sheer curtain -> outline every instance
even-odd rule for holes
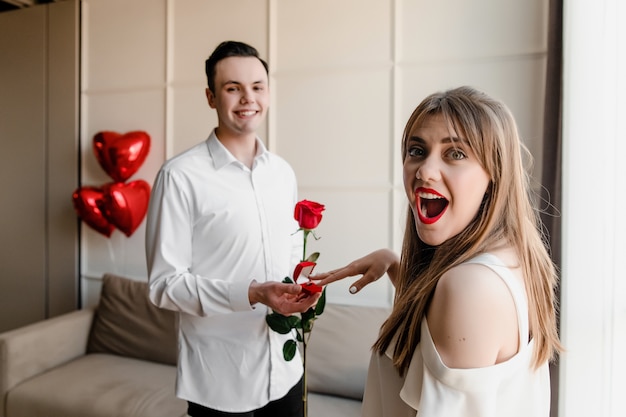
[[[560,358],[559,415],[569,417],[587,416],[622,417],[626,414],[626,271],[622,263],[626,258],[626,223],[623,214],[626,204],[626,135],[623,122],[626,118],[626,28],[626,3],[622,0],[570,0],[563,4],[563,38],[562,209],[561,259],[562,269],[561,298],[561,336],[566,349]]]

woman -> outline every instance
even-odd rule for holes
[[[392,313],[383,325],[373,349],[363,405],[363,416],[464,416],[548,416],[550,407],[549,361],[559,349],[554,302],[555,270],[543,242],[537,214],[531,205],[529,183],[522,161],[522,146],[515,122],[505,104],[467,86],[428,96],[413,112],[404,130],[402,146],[404,185],[410,208],[408,215],[401,257],[386,249],[374,252],[339,269],[315,276],[322,286],[348,276],[363,275],[349,290],[353,293],[387,273],[397,290]]]

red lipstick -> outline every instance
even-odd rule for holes
[[[445,213],[448,206],[448,201],[445,197],[435,190],[430,188],[418,187],[415,191],[415,203],[419,221],[424,224],[428,225],[433,224],[439,220],[443,215]]]

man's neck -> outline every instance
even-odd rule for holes
[[[222,131],[218,128],[215,132],[216,136],[229,152],[238,160],[244,164],[249,168],[251,168],[257,151],[256,146],[256,133],[242,134],[230,134],[227,132]]]

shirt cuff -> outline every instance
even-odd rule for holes
[[[236,282],[231,285],[229,291],[229,300],[231,307],[234,311],[250,311],[254,309],[250,304],[249,297],[249,287],[253,279],[249,279],[244,281]]]

